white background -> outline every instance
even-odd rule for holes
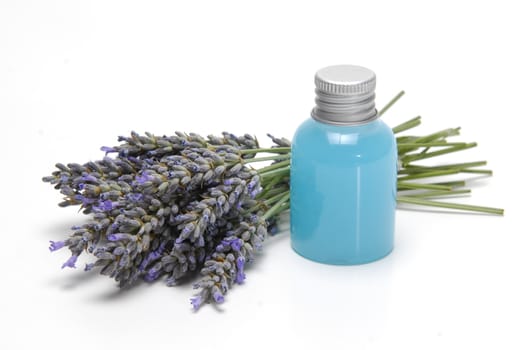
[[[374,2],[370,1],[261,1],[257,6],[247,1],[0,1],[0,88],[1,162],[0,349],[111,349],[154,348],[161,345],[182,349],[299,348],[380,349],[523,348],[523,307],[521,206],[520,164],[523,57],[521,51],[522,19],[515,1]],[[456,126],[463,127],[462,140],[479,142],[479,147],[455,157],[462,161],[487,159],[496,176],[473,183],[473,196],[459,201],[506,208],[505,217],[412,210],[398,210],[395,251],[384,260],[363,266],[335,267],[308,262],[291,251],[288,231],[268,240],[263,254],[247,271],[246,284],[232,289],[221,307],[204,306],[197,314],[190,309],[191,286],[167,288],[160,283],[142,286],[121,293],[110,279],[78,270],[59,270],[69,254],[65,250],[49,254],[47,241],[65,239],[71,225],[87,220],[76,208],[58,209],[59,194],[39,179],[53,171],[54,162],[81,162],[102,158],[99,146],[116,144],[116,137],[134,131],[170,134],[176,131],[254,133],[267,145],[266,132],[291,137],[294,129],[308,116],[314,102],[313,74],[322,66],[344,63],[360,64],[373,69],[378,75],[377,106],[383,106],[398,90],[405,89],[407,94],[383,119],[392,126],[421,113],[425,121],[418,133]]]

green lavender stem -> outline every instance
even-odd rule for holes
[[[443,141],[439,141],[441,142],[434,142],[418,143],[414,142],[412,143],[403,143],[397,144],[398,148],[408,148],[413,147],[417,148],[424,147],[437,147],[458,146],[462,146],[467,144],[464,142],[459,142],[451,143]]]
[[[382,108],[378,113],[379,116],[381,116],[398,101],[405,93],[404,91],[400,91],[397,95]]]
[[[410,194],[409,193],[408,197],[418,197],[422,198],[439,197],[443,197],[470,193],[472,191],[469,189],[463,189],[465,190],[461,190],[439,191],[424,191],[420,193]]]
[[[461,171],[458,169],[449,169],[445,170],[440,170],[430,171],[403,176],[398,177],[398,181],[402,181],[432,177],[436,177],[446,175],[450,175],[459,173]]]
[[[284,161],[278,162],[269,166],[263,168],[258,171],[259,174],[265,173],[269,171],[284,167],[286,167],[290,165],[290,160],[286,160]]]
[[[466,184],[466,182],[464,181],[451,181],[449,182],[441,182],[435,183],[435,185],[439,185],[446,186],[450,187],[451,189],[460,187],[464,187]]]
[[[459,172],[466,173],[482,174],[490,176],[494,174],[493,173],[492,170],[478,169],[464,169]]]
[[[405,131],[415,127],[421,124],[421,118],[422,117],[418,116],[401,124],[397,126],[392,129],[394,133],[394,134],[399,133],[403,131]]]
[[[442,184],[429,184],[413,183],[398,181],[397,187],[398,191],[405,190],[410,190],[423,189],[432,190],[451,191],[453,187]]]
[[[414,141],[415,143],[420,144],[427,142],[436,141],[436,140],[445,139],[448,137],[460,135],[459,134],[460,127],[457,128],[448,128],[428,135],[421,137],[416,138]]]
[[[459,163],[449,164],[438,166],[430,166],[408,165],[402,169],[398,171],[398,174],[407,174],[421,172],[441,170],[452,169],[458,169],[462,170],[477,167],[484,166],[488,163],[485,161],[476,161],[478,162]]]
[[[504,215],[504,210],[502,209],[480,206],[471,205],[454,203],[434,201],[421,198],[417,198],[406,196],[397,196],[397,202],[401,203],[405,203],[426,206],[436,207],[476,212],[487,213],[498,215]]]
[[[262,185],[263,189],[261,193],[259,194],[257,198],[261,199],[265,199],[271,195],[271,191],[277,190],[278,189],[277,185],[281,182],[284,188],[288,187],[286,182],[285,184],[284,180],[285,174],[281,176],[275,176],[271,178],[267,179],[270,181],[265,180],[264,182],[262,178]]]
[[[273,216],[274,216],[289,208],[287,201],[288,202],[289,201],[290,193],[291,192],[287,191],[282,198],[280,198],[278,202],[271,207],[263,216],[263,219],[267,220]]]
[[[262,157],[246,159],[243,160],[243,163],[249,163],[267,161],[283,160],[287,160],[290,158],[290,154],[286,155],[272,156],[265,157]]]
[[[432,152],[416,154],[414,155],[407,155],[401,159],[404,164],[407,164],[413,161],[416,161],[433,157],[445,154],[464,150],[478,146],[477,143],[469,143],[467,144],[450,147],[445,149]]]
[[[268,206],[269,205],[273,203],[277,202],[282,198],[286,196],[289,192],[290,191],[285,191],[287,192],[284,192],[277,194],[273,196],[268,199],[264,200],[263,203]]]
[[[284,175],[290,176],[290,166],[288,165],[280,169],[270,170],[272,171],[264,172],[260,173],[260,177],[264,180],[271,177],[275,176]]]
[[[262,153],[288,153],[292,150],[291,149],[290,147],[277,147],[273,148],[265,148],[249,149],[241,150],[240,153],[243,154]]]

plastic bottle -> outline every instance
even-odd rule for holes
[[[302,123],[295,133],[292,144],[291,173],[291,240],[293,249],[306,258],[328,264],[347,265],[367,263],[381,258],[389,254],[393,248],[396,199],[397,149],[393,132],[379,117],[374,105],[376,78],[374,72],[364,67],[349,65],[324,67],[315,74],[316,104],[309,119]]]

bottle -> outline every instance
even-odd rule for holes
[[[392,131],[379,117],[374,104],[376,79],[374,72],[366,68],[352,65],[339,65],[322,68],[315,74],[316,104],[310,118],[301,124],[295,133],[292,143],[291,170],[291,241],[293,249],[302,256],[321,263],[344,265],[361,264],[381,259],[393,250],[396,198],[397,152],[395,138]]]

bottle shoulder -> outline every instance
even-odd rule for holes
[[[322,123],[310,118],[302,123],[295,132],[293,139],[293,147],[305,147],[312,145],[316,147],[323,146],[345,146],[348,148],[363,147],[384,148],[395,147],[395,138],[391,128],[385,123],[379,119],[367,124],[351,126],[340,126]]]

